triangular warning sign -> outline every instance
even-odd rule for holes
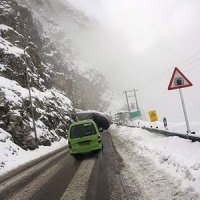
[[[180,70],[176,67],[175,68],[172,75],[168,88],[168,90],[181,89],[179,88],[189,87],[193,85]]]

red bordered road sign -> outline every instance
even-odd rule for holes
[[[183,73],[176,67],[175,68],[172,75],[168,88],[168,90],[181,89],[179,88],[189,87],[193,85]]]

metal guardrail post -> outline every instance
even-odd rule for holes
[[[142,129],[144,129],[150,132],[158,133],[166,136],[177,136],[181,138],[192,140],[192,142],[198,142],[196,141],[200,142],[200,137],[193,136],[186,134],[184,134],[173,132],[168,131],[164,130],[156,129],[152,128],[142,127]]]

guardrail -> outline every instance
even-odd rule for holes
[[[200,142],[200,137],[190,135],[184,134],[186,135],[174,132],[170,132],[166,130],[155,129],[155,128],[142,127],[142,129],[144,129],[150,132],[157,133],[167,136],[176,136],[186,139],[192,140],[192,142],[196,142],[196,141]]]

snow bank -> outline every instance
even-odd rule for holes
[[[200,142],[195,142],[193,143],[189,140],[184,139],[177,137],[166,137],[162,135],[155,134],[139,128],[135,128],[121,127],[119,128],[112,126],[112,129],[115,129],[115,133],[117,137],[118,137],[126,143],[130,147],[134,145],[134,148],[143,156],[151,158],[155,163],[159,167],[169,173],[178,180],[181,180],[182,187],[186,188],[193,187],[196,191],[200,193],[200,187],[199,189],[200,181],[200,154],[197,152],[200,152]]]
[[[59,142],[55,142],[50,146],[39,146],[39,148],[33,151],[26,151],[21,148],[12,142],[11,137],[11,135],[0,128],[0,175],[1,175],[13,169],[30,161],[40,157],[53,151],[64,146],[67,146],[68,143],[67,140],[66,140],[62,138]]]

